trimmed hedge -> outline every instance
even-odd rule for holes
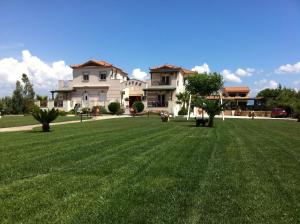
[[[133,109],[134,107],[135,111],[139,113],[143,111],[144,109],[144,104],[140,101],[135,101],[133,104]]]
[[[119,102],[111,102],[108,106],[109,111],[114,114],[116,114],[120,111],[121,107]]]
[[[187,115],[188,111],[185,107],[182,107],[178,113],[178,115]]]

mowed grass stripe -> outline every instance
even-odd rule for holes
[[[168,205],[170,201],[168,199],[170,194],[164,195],[168,192],[162,192],[165,194],[159,195],[159,189],[150,190],[150,196],[156,195],[158,202],[153,199],[148,201],[149,195],[144,194],[142,187],[147,187],[151,182],[152,178],[154,183],[158,182],[157,177],[168,180],[168,177],[162,177],[162,172],[166,171],[166,168],[161,165],[172,165],[168,168],[174,168],[173,166],[180,162],[180,158],[184,160],[184,154],[189,154],[190,149],[185,149],[184,145],[191,140],[187,140],[185,135],[189,135],[191,133],[178,132],[173,135],[174,139],[165,140],[157,147],[160,151],[154,150],[155,155],[151,155],[152,159],[145,163],[145,158],[141,157],[139,160],[145,165],[136,170],[135,175],[131,175],[131,177],[126,177],[126,182],[123,182],[118,185],[117,189],[113,189],[114,193],[109,195],[108,201],[118,200],[117,204],[106,205],[101,199],[99,205],[92,203],[89,207],[78,213],[78,214],[73,221],[80,222],[88,222],[92,223],[97,221],[100,222],[116,223],[118,221],[122,223],[130,222],[132,218],[129,213],[136,213],[143,212],[143,217],[139,217],[143,220],[135,220],[138,222],[142,222],[151,217],[155,219],[152,213],[150,207],[156,211],[158,209],[162,210],[163,204]],[[144,202],[147,201],[147,209],[140,207],[140,203]],[[111,211],[114,211],[116,218],[111,220]],[[169,215],[166,211],[161,211],[165,218]],[[138,196],[138,200],[131,201],[131,199],[137,199],[137,195],[134,193],[142,193]],[[83,216],[81,215],[88,212],[89,216]],[[176,175],[174,176],[175,184],[177,184]],[[150,212],[146,215],[145,211],[149,211]],[[163,150],[164,148],[168,148],[168,150]],[[144,211],[138,211],[139,208]],[[164,222],[162,218],[160,222]],[[167,200],[165,196],[168,196]],[[169,175],[172,175],[168,172]]]
[[[290,153],[286,153],[286,149],[282,150],[283,145],[275,140],[277,136],[273,134],[273,138],[266,138],[261,134],[264,132],[253,134],[249,128],[244,128],[240,138],[243,138],[243,146],[247,145],[249,150],[243,152],[247,153],[244,157],[252,160],[255,176],[259,177],[258,181],[255,185],[260,190],[259,193],[261,195],[260,202],[264,200],[268,201],[262,205],[271,204],[268,206],[260,209],[259,211],[261,219],[256,220],[257,222],[266,219],[271,216],[275,217],[283,223],[292,223],[300,220],[299,213],[295,218],[292,211],[295,207],[299,211],[300,202],[299,201],[300,197],[298,188],[298,195],[293,194],[300,185],[299,172],[285,172],[288,170],[300,170],[299,163],[294,160]],[[273,145],[272,151],[269,150],[268,145]],[[269,206],[273,205],[274,200],[277,200],[276,206]],[[257,147],[260,145],[260,141],[264,141],[264,145]],[[264,188],[261,188],[261,182],[263,181]],[[254,139],[258,139],[258,141],[254,142]],[[284,216],[281,215],[283,211]]]
[[[121,177],[124,175],[120,175],[120,178],[116,178],[114,179],[119,182],[122,178]],[[148,160],[143,159],[145,158],[140,158],[142,159],[138,160],[144,163]],[[123,168],[121,169],[120,170],[121,171],[123,172],[127,170],[129,168],[126,169],[125,167],[121,167]],[[119,172],[119,170],[117,170],[115,170],[115,172]],[[22,194],[25,194],[26,193],[26,195],[29,193],[23,192],[25,193]],[[158,147],[162,149],[164,148]],[[158,143],[157,141],[156,144]],[[133,162],[132,164],[134,164]],[[117,177],[119,177],[118,175]],[[110,187],[109,189],[111,189]],[[54,187],[55,189],[55,186]],[[26,212],[25,213],[26,215]]]
[[[38,132],[16,133],[0,137],[0,143],[16,136],[18,147],[14,148],[11,142],[9,149],[1,148],[0,153],[7,155],[7,149],[12,155],[22,153],[20,140],[28,143],[23,150],[25,161],[15,160],[10,170],[2,170],[12,174],[20,172],[11,183],[9,177],[3,179],[8,182],[0,186],[0,223],[14,223],[18,222],[27,223],[279,223],[299,223],[299,181],[297,156],[299,152],[300,139],[294,137],[299,131],[299,125],[295,122],[246,120],[217,120],[215,128],[194,128],[194,121],[189,122],[182,120],[162,124],[158,118],[137,118],[96,122],[53,127],[50,137]],[[73,144],[71,136],[77,137],[84,134],[84,142],[77,141]],[[26,171],[19,170],[23,163],[28,166]],[[63,135],[69,136],[62,145]],[[286,148],[281,149],[287,139]],[[39,141],[46,144],[37,145]],[[286,131],[290,131],[290,138]],[[30,140],[35,141],[32,146]],[[33,146],[35,150],[27,148]]]
[[[60,141],[56,139],[49,141],[49,144],[43,144],[41,148],[40,142],[36,142],[35,147],[31,147],[30,154],[26,151],[13,160],[12,161],[8,158],[2,157],[3,161],[1,164],[2,169],[7,169],[12,166],[14,166],[14,162],[21,166],[20,170],[26,169],[26,165],[39,164],[39,161],[43,160],[45,161],[42,165],[48,166],[49,162],[60,162],[59,157],[73,160],[77,158],[72,158],[72,156],[77,155],[81,160],[83,155],[87,157],[95,151],[101,151],[101,147],[95,147],[98,145],[110,146],[114,147],[114,144],[119,144],[118,141],[127,141],[130,146],[130,139],[138,139],[143,142],[143,139],[136,134],[145,134],[151,132],[157,128],[139,130],[139,128],[129,132],[125,130],[125,133],[120,133],[121,137],[117,140],[112,137],[112,133],[109,135],[100,135],[98,140],[97,135],[93,135],[85,134],[82,139],[81,135],[76,138],[71,142],[67,140],[65,141]],[[155,132],[151,133],[155,135]],[[42,150],[42,153],[38,152]],[[47,162],[46,160],[51,160]],[[22,160],[23,161],[23,167],[22,164]],[[10,149],[7,150],[10,151]]]

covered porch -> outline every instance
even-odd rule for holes
[[[146,102],[148,108],[168,108],[169,104],[169,102],[173,100],[173,94],[174,90],[145,90],[145,94]]]

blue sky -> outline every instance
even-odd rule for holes
[[[226,85],[246,85],[252,88],[253,92],[265,87],[274,87],[278,83],[295,88],[300,88],[300,62],[300,39],[300,0],[220,1],[211,0],[207,1],[169,1],[165,0],[137,1],[130,0],[124,1],[26,1],[0,0],[0,74],[2,89],[0,96],[8,93],[12,87],[13,80],[17,78],[18,74],[12,75],[7,72],[16,73],[15,64],[24,62],[24,49],[27,57],[26,63],[19,66],[18,72],[30,64],[30,72],[37,88],[44,93],[47,89],[47,83],[50,90],[55,84],[55,77],[45,73],[54,72],[58,78],[64,77],[60,72],[69,74],[69,70],[62,66],[84,62],[89,59],[102,59],[123,68],[130,74],[137,68],[144,72],[148,72],[149,67],[168,63],[182,66],[190,69],[207,63],[211,71],[221,72],[226,78]],[[53,68],[53,62],[65,62],[57,69]],[[42,67],[45,62],[44,68],[36,68],[35,63]],[[47,80],[42,84],[44,78],[38,76],[45,76]],[[280,66],[285,66],[276,71]],[[8,57],[12,60],[7,62]]]

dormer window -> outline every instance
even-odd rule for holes
[[[83,75],[82,80],[86,82],[89,81],[89,72],[83,72]]]
[[[101,72],[100,71],[99,76],[100,81],[105,81],[106,79],[107,73],[105,72]]]

